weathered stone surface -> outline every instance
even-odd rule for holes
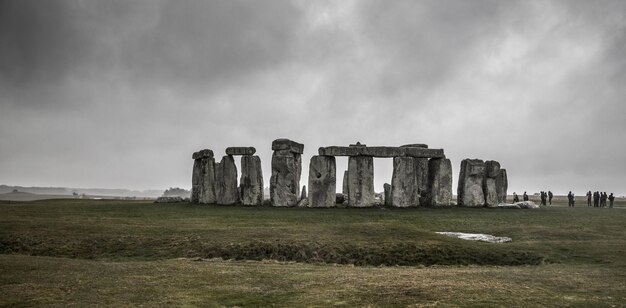
[[[349,189],[349,184],[348,186],[349,181],[348,180],[348,170],[345,170],[344,173],[343,179],[342,192],[343,194],[348,195]]]
[[[309,169],[309,207],[334,207],[336,199],[336,165],[335,158],[331,156],[313,156],[311,159]]]
[[[195,160],[192,173],[192,188],[190,201],[193,203],[211,204],[216,202],[215,185],[216,184],[215,179],[214,158],[209,154],[213,153],[209,150],[203,150],[195,153],[201,153],[193,157],[200,157]]]
[[[349,206],[356,207],[370,207],[374,205],[374,183],[373,178],[374,174],[373,163],[373,158],[364,156],[352,156],[349,158],[348,171],[349,189],[348,200]]]
[[[351,146],[349,147],[332,146],[328,147],[320,147],[318,150],[319,155],[328,156],[365,156],[386,158],[395,157],[403,157],[408,156],[412,157],[433,158],[443,158],[445,157],[443,149],[431,149],[416,147],[383,147],[385,146],[373,147]]]
[[[506,169],[500,169],[500,171],[498,175],[495,180],[496,180],[496,193],[498,197],[498,203],[506,203],[507,198],[508,182]]]
[[[217,203],[223,205],[229,205],[239,203],[239,190],[237,184],[237,169],[233,157],[229,155],[223,157],[221,161],[218,165],[215,173],[217,186],[216,185],[217,199]]]
[[[483,192],[485,200],[485,206],[490,207],[497,207],[498,203],[498,197],[496,189],[496,179],[487,177],[485,177],[483,181]]]
[[[263,201],[263,180],[261,160],[258,156],[252,156],[246,155],[241,157],[241,167],[242,171],[240,180],[241,202],[244,205],[260,205]]]
[[[452,198],[452,167],[450,159],[431,159],[428,164],[429,169],[428,174],[428,185],[429,187],[427,196],[428,196],[426,204],[429,206],[449,206]]]
[[[457,193],[458,205],[468,207],[480,207],[484,206],[485,202],[483,191],[483,180],[485,176],[485,165],[483,161],[478,159],[464,159],[461,163]]]
[[[200,190],[199,203],[208,204],[213,204],[217,202],[216,193],[215,163],[214,157],[209,157],[205,156],[200,160],[202,171],[202,182],[200,186]]]
[[[300,200],[308,198],[307,197],[307,192],[306,185],[303,185],[302,188],[300,196]]]
[[[226,148],[225,153],[228,155],[254,155],[256,151],[257,150],[253,147],[230,147]]]
[[[387,183],[384,183],[383,187],[384,189],[384,205],[387,206],[391,206],[391,185]]]
[[[301,159],[299,154],[296,154],[289,150],[278,150],[273,153],[272,160],[272,174],[270,180],[270,196],[273,206],[282,207],[296,206],[299,198],[299,185],[301,169]]]
[[[390,195],[391,199],[391,205],[395,207],[404,207],[419,206],[419,198],[417,182],[417,171],[416,160],[412,157],[393,157],[393,171],[392,176],[391,191]]]
[[[489,160],[485,162],[486,175],[487,178],[495,178],[499,175],[500,171],[500,163],[496,161],[490,160]]]
[[[288,139],[277,139],[272,142],[272,150],[275,151],[287,150],[293,153],[302,154],[304,149],[304,145]]]
[[[204,149],[197,152],[194,152],[192,155],[192,159],[197,160],[197,159],[206,158],[210,158],[214,157],[213,151],[208,149]]]
[[[299,195],[300,193],[300,188],[299,183],[301,178],[302,164],[302,159],[301,154],[295,153],[293,153],[295,165],[296,167],[296,176],[298,185],[296,185],[296,195]]]
[[[417,182],[417,186],[418,190],[417,191],[420,205],[426,203],[429,189],[428,178],[429,180],[429,159],[425,158],[413,158],[415,161],[416,172]]]
[[[442,149],[430,149],[424,148],[410,147],[406,147],[408,148],[403,148],[406,156],[421,158],[445,158],[444,150]]]
[[[200,187],[202,179],[202,174],[201,161],[197,159],[194,162],[192,172],[192,185],[190,199],[192,203],[199,203],[200,193],[201,190]]]

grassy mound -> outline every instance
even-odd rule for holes
[[[397,265],[405,266],[422,265],[537,265],[545,261],[543,257],[531,251],[509,249],[503,246],[495,247],[480,243],[470,243],[478,245],[420,245],[413,243],[394,243],[379,245],[365,245],[346,243],[310,243],[279,241],[255,241],[225,244],[207,243],[192,239],[172,238],[165,240],[146,239],[127,237],[115,239],[109,238],[73,239],[40,239],[21,237],[9,238],[0,236],[0,254],[25,254],[39,256],[68,257],[86,259],[110,259],[131,258],[151,260],[184,257],[217,258],[239,260],[264,260],[291,261],[311,263],[323,263],[352,264],[360,266]]]

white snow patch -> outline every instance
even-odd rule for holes
[[[458,238],[466,240],[481,241],[493,243],[500,243],[509,242],[513,240],[508,237],[497,237],[492,235],[475,233],[450,232],[435,232],[435,233]]]

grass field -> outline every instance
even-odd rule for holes
[[[452,208],[442,209],[321,209],[228,207],[181,204],[157,204],[137,201],[77,200],[48,200],[31,202],[0,201],[0,306],[96,305],[119,306],[139,305],[152,306],[327,306],[332,305],[355,306],[423,305],[440,306],[591,306],[624,307],[626,302],[626,203],[618,202],[615,209],[568,208],[559,201],[555,206],[533,210],[475,209]],[[512,243],[496,244],[464,241],[435,234],[436,231],[478,232],[514,238]]]

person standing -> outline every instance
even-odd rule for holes
[[[612,193],[608,196],[609,204],[609,208],[613,208],[614,200],[615,198],[613,193]]]
[[[540,192],[541,205],[545,206],[546,204],[547,194],[543,191]]]
[[[588,207],[591,207],[592,203],[592,195],[591,191],[588,191],[586,195],[587,197],[587,201]]]
[[[551,191],[548,191],[548,198],[550,206],[552,204],[553,194]]]
[[[594,207],[598,207],[599,206],[599,202],[600,196],[598,191],[596,191],[596,193],[595,191],[593,195],[594,203]]]
[[[515,203],[519,202],[519,198],[517,194],[516,193],[515,191],[513,194],[513,203]]]
[[[607,203],[607,199],[608,197],[606,192],[603,192],[601,196],[601,206],[602,208],[606,207]]]
[[[523,201],[528,201],[529,199],[529,198],[526,191],[525,191],[523,195]]]
[[[568,197],[568,207],[574,207],[575,199],[575,198],[574,194],[570,191],[569,190]]]

